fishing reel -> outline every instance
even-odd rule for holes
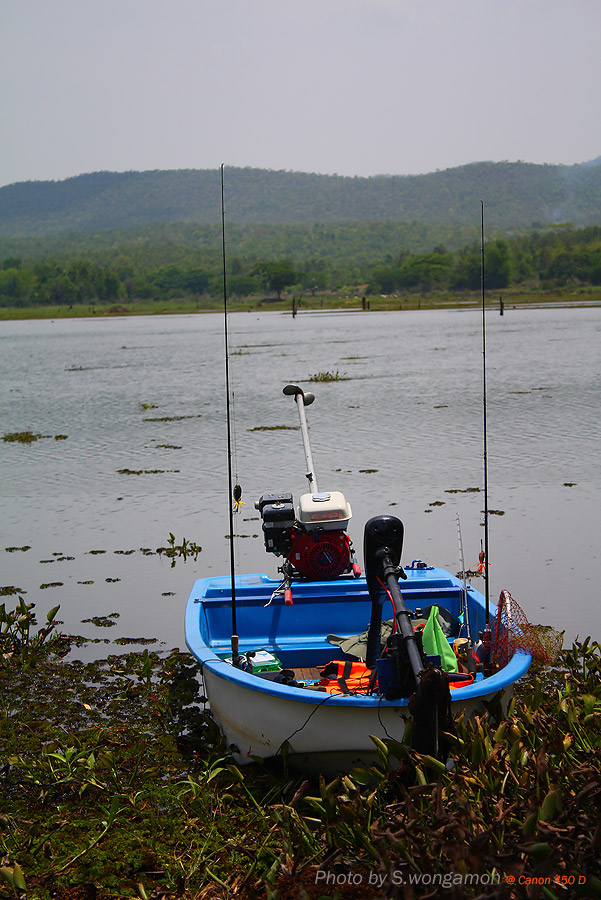
[[[305,494],[300,497],[298,509],[295,513],[292,493],[264,494],[255,505],[262,515],[265,549],[277,556],[283,556],[292,568],[292,573],[313,580],[326,580],[333,579],[352,569],[357,575],[358,566],[354,559],[351,541],[346,529],[352,514],[350,505],[341,492],[328,492],[324,493]]]

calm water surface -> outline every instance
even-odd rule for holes
[[[59,602],[65,630],[95,638],[157,638],[157,647],[183,646],[183,614],[189,589],[197,576],[228,573],[223,326],[221,315],[0,322],[0,373],[1,433],[29,430],[45,435],[67,434],[67,440],[42,439],[31,445],[0,442],[2,485],[1,586],[17,586],[41,613]],[[278,562],[264,551],[254,500],[267,491],[292,490],[296,498],[306,487],[300,432],[253,428],[298,425],[295,403],[281,393],[286,382],[305,382],[318,371],[338,372],[342,380],[312,385],[317,401],[308,411],[314,460],[320,489],[342,489],[352,505],[351,535],[361,558],[363,524],[370,516],[391,511],[406,523],[404,562],[417,557],[457,572],[460,564],[456,517],[459,513],[467,567],[476,565],[482,537],[483,494],[465,491],[482,485],[482,428],[481,319],[478,311],[400,312],[392,313],[303,313],[295,319],[272,312],[230,315],[231,367],[234,392],[235,468],[247,504],[236,518],[238,570],[276,572]],[[488,429],[491,597],[507,587],[531,620],[566,630],[566,642],[578,635],[601,638],[601,606],[598,583],[601,488],[600,466],[601,308],[514,310],[487,313]],[[169,533],[194,540],[204,548],[198,560],[173,567],[153,551],[167,543]],[[101,628],[81,620],[118,613],[114,628]],[[104,654],[115,649],[99,643],[84,652]],[[30,550],[9,552],[3,549],[24,546]]]

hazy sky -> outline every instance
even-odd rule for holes
[[[0,105],[3,125],[0,146],[0,185],[23,180],[60,179],[90,171],[216,167],[220,164],[355,175],[422,173],[484,159],[573,164],[601,155],[601,0],[229,0],[0,0]]]

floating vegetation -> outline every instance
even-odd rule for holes
[[[430,508],[431,507],[438,507],[444,505],[445,505],[445,501],[441,501],[440,500],[429,503]]]
[[[29,444],[41,439],[52,439],[52,435],[35,434],[30,431],[23,431],[25,432],[7,433],[1,439],[6,442],[16,442]],[[67,435],[58,434],[53,437],[57,441],[69,439]]]
[[[571,483],[567,482],[562,485],[565,487],[572,487],[577,486],[577,483]]]
[[[115,639],[114,643],[120,645],[132,645],[136,644],[141,645],[147,645],[159,643],[159,640],[156,638],[150,638],[140,637],[132,638],[126,637],[123,637]]]
[[[23,545],[25,546],[17,547],[7,547],[6,546],[5,551],[10,553],[17,552],[25,552],[31,549],[31,546],[27,545]]]
[[[536,391],[547,391],[551,389],[545,385],[540,387],[533,388],[530,390],[513,390],[508,392],[509,394],[520,395],[526,395],[532,393]]]
[[[119,578],[108,577],[104,580],[108,583],[114,583],[119,582],[122,580]]]
[[[135,553],[136,552],[133,548],[128,550],[115,550],[114,553],[118,555],[131,555]]]
[[[107,616],[96,616],[82,620],[82,624],[89,623],[93,624],[97,627],[105,627],[103,628],[113,627],[117,624],[114,620],[115,618],[119,618],[119,613],[114,613]]]
[[[0,588],[0,596],[9,596],[18,594],[27,593],[22,588],[18,588],[13,586],[5,586]]]
[[[153,474],[178,473],[181,471],[179,470],[170,470],[152,469],[134,470],[127,468],[124,468],[116,470],[118,474],[132,475]]]
[[[371,474],[376,473],[380,470],[376,469],[360,469],[359,472],[365,474]]]
[[[260,431],[284,431],[299,430],[299,426],[276,425],[274,426],[257,426],[252,428],[246,429],[250,432]]]
[[[158,449],[175,450],[182,449],[181,445],[158,444],[156,445],[155,445],[153,449]]]
[[[86,580],[84,581],[78,581],[77,584],[84,585],[93,585],[95,582],[92,580]]]
[[[140,402],[139,405],[140,409],[145,410],[154,409],[158,408],[156,404],[144,402]]]
[[[185,562],[190,556],[195,562],[202,549],[198,544],[185,538],[182,538],[182,543],[178,545],[174,542],[176,541],[174,534],[169,533],[168,547],[163,547],[157,548],[156,553],[168,557],[171,561],[171,567],[174,567],[177,559],[183,559]]]
[[[89,551],[90,556],[91,555],[99,555],[104,554],[108,551],[104,550],[93,550]]]
[[[40,585],[40,590],[64,586],[64,582],[52,582],[50,583],[45,583]]]
[[[448,405],[446,404],[438,404],[440,405],[436,405],[432,408],[437,409],[441,409],[448,408]]]
[[[471,487],[466,489],[446,489],[445,492],[450,494],[467,493],[472,493],[481,492],[481,487]]]
[[[347,380],[339,373],[338,369],[334,372],[330,371],[321,371],[317,373],[310,375],[308,380],[311,382],[331,382],[343,380]]]
[[[27,431],[3,434],[2,441],[7,442],[32,443],[38,440],[43,439],[50,438],[50,435],[35,434],[31,430]]]
[[[44,559],[39,561],[40,564],[48,564],[53,563],[57,560],[55,559]]]
[[[170,596],[176,596],[175,592],[169,591],[165,592],[162,592],[161,596],[167,597]]]
[[[501,516],[505,515],[505,511],[498,509],[489,509],[488,511],[489,515],[496,515]],[[482,510],[482,513],[484,513],[484,510]]]
[[[162,423],[180,421],[188,419],[199,418],[202,416],[199,414],[197,415],[191,415],[169,416],[152,418],[150,417],[144,418],[143,421],[148,422]]]

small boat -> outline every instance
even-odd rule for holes
[[[193,587],[186,607],[185,630],[187,647],[200,663],[205,693],[231,753],[239,764],[282,755],[309,768],[345,771],[357,763],[369,764],[378,756],[372,737],[403,741],[408,721],[412,722],[412,745],[420,751],[445,759],[440,735],[453,727],[448,715],[481,713],[497,694],[506,704],[517,680],[527,672],[533,655],[509,642],[494,605],[462,578],[418,560],[401,567],[404,525],[393,515],[376,516],[366,523],[363,550],[365,574],[360,571],[347,530],[352,508],[340,491],[318,491],[304,410],[315,398],[297,385],[287,385],[283,391],[297,402],[310,488],[295,505],[291,494],[265,494],[258,501],[266,550],[281,559],[278,579],[262,573],[198,579]]]

